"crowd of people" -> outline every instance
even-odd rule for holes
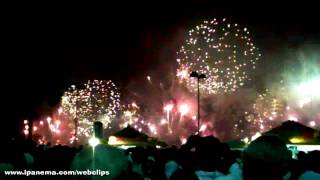
[[[89,145],[85,145],[77,148],[60,145],[37,145],[33,141],[23,140],[19,141],[15,140],[11,140],[3,143],[2,150],[0,157],[1,178],[10,179],[17,179],[17,176],[4,176],[4,170],[61,170],[65,171],[72,170],[93,170],[97,169],[110,171],[108,176],[47,176],[45,179],[118,179],[139,179],[144,180],[148,179],[163,180],[193,179],[208,180],[258,180],[297,179],[301,180],[312,179],[320,179],[320,151],[314,151],[306,153],[300,151],[297,159],[292,159],[291,151],[288,150],[285,143],[278,136],[261,136],[249,144],[243,151],[237,150],[231,150],[227,144],[221,142],[216,138],[211,136],[203,137],[192,135],[185,144],[178,148],[174,146],[167,148],[158,149],[154,147],[137,147],[124,150],[104,144],[100,144],[93,148]],[[22,178],[29,179],[44,179],[42,176],[29,176]]]

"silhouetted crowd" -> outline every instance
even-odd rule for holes
[[[316,179],[320,180],[320,151],[314,151],[306,153],[300,151],[296,159],[292,159],[292,153],[287,148],[285,143],[276,136],[261,136],[249,144],[243,151],[235,150],[231,150],[227,144],[221,142],[216,138],[211,136],[203,137],[194,135],[189,137],[187,143],[178,148],[174,146],[169,148],[158,149],[154,147],[137,147],[124,150],[104,144],[100,144],[94,148],[88,145],[86,145],[76,148],[59,145],[36,145],[34,141],[20,140],[12,140],[2,143],[0,159],[1,179],[114,179],[132,179],[145,180],[149,179],[162,180],[199,179],[204,180],[265,180],[296,179],[303,180]],[[4,170],[26,170],[61,170],[65,171],[72,170],[93,170],[98,169],[111,172],[108,176],[30,176],[4,176]]]

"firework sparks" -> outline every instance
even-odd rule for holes
[[[179,106],[179,111],[182,117],[183,116],[185,115],[189,112],[190,108],[187,104],[183,104]]]
[[[173,109],[174,105],[170,103],[164,106],[164,111],[166,111],[166,115],[168,127],[169,133],[172,133],[171,125],[172,123],[171,122],[170,113]]]
[[[319,98],[319,74],[314,74],[307,78],[299,79],[289,86],[293,90],[279,93],[266,84],[269,90],[255,92],[248,95],[243,91],[247,90],[241,87],[250,80],[251,74],[255,68],[260,57],[259,50],[255,45],[248,28],[228,22],[226,19],[220,20],[215,19],[211,21],[205,21],[190,30],[185,42],[180,48],[177,54],[178,67],[166,77],[153,72],[138,79],[144,83],[144,87],[139,84],[130,83],[131,88],[126,89],[131,93],[125,103],[120,103],[118,90],[111,81],[104,81],[96,80],[87,82],[84,87],[72,85],[70,89],[66,91],[61,99],[60,107],[47,117],[36,123],[29,125],[28,121],[23,121],[24,133],[26,137],[30,131],[43,134],[46,129],[49,133],[38,139],[40,143],[50,142],[57,143],[79,141],[79,138],[87,138],[92,136],[92,125],[94,121],[100,121],[104,124],[105,133],[114,132],[122,128],[129,126],[139,131],[168,142],[178,143],[184,143],[187,137],[198,129],[196,111],[196,98],[192,92],[196,92],[197,79],[190,77],[190,73],[194,71],[200,74],[204,74],[208,77],[201,80],[200,87],[201,96],[200,109],[203,113],[200,126],[201,135],[209,135],[213,134],[222,139],[240,137],[246,142],[250,142],[261,133],[270,129],[287,119],[302,122],[311,127],[319,126],[320,116],[318,112],[306,118],[305,114],[319,107],[316,103]],[[236,95],[242,98],[242,94],[246,95],[240,101],[234,100]],[[233,128],[234,133],[220,130]],[[247,89],[253,88],[246,85]],[[282,96],[289,92],[288,96]]]
[[[179,106],[180,118],[180,122],[183,118],[183,116],[184,116],[190,111],[190,107],[186,104],[182,104]]]
[[[173,104],[167,104],[164,108],[165,111],[168,112],[172,111],[172,110],[174,106]]]
[[[118,89],[112,81],[98,80],[92,80],[94,81],[89,81],[84,85],[85,89],[78,89],[74,86],[71,87],[69,91],[65,92],[64,96],[62,98],[61,107],[64,113],[72,123],[76,118],[78,122],[78,130],[77,130],[80,135],[84,135],[88,137],[92,130],[92,125],[94,121],[99,121],[103,123],[104,129],[107,129],[112,120],[114,119],[117,112],[120,108],[120,94],[118,91]]]
[[[215,19],[211,21],[205,21],[201,24],[190,30],[185,44],[179,49],[177,61],[179,65],[177,71],[177,75],[181,82],[186,84],[192,91],[196,90],[196,81],[189,78],[190,71],[196,71],[207,76],[203,83],[200,84],[200,89],[206,94],[213,94],[234,91],[238,88],[244,85],[245,80],[249,80],[250,78],[248,72],[256,68],[256,62],[259,58],[258,48],[254,44],[249,32],[247,28],[241,28],[236,24],[230,24],[224,18],[221,22]]]
[[[103,123],[105,129],[109,128],[110,123],[115,117],[120,108],[120,94],[116,86],[111,81],[99,80],[93,80],[86,83],[83,88],[78,89],[74,84],[64,94],[61,99],[60,107],[55,112],[52,116],[47,117],[45,121],[39,121],[36,131],[40,134],[42,134],[41,142],[49,141],[54,141],[57,143],[62,143],[67,144],[76,140],[83,140],[84,143],[92,133],[92,126],[94,121],[99,121]],[[50,133],[49,134],[45,132],[47,127]],[[75,132],[77,132],[77,137],[74,137]],[[78,130],[74,130],[76,126]]]

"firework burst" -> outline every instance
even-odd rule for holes
[[[110,123],[114,120],[117,113],[120,109],[120,94],[118,89],[112,81],[98,80],[92,80],[94,81],[89,81],[84,85],[84,89],[77,89],[74,85],[68,91],[64,93],[61,103],[62,113],[70,122],[74,122],[74,126],[77,126],[77,134],[80,136],[84,136],[88,137],[92,131],[92,126],[94,121],[99,121],[103,123],[104,129],[110,128]]]
[[[234,91],[238,88],[244,85],[245,81],[250,79],[248,72],[256,68],[256,63],[259,59],[260,54],[251,37],[249,31],[246,27],[241,27],[237,24],[231,24],[225,18],[220,21],[214,19],[211,21],[205,21],[189,31],[189,33],[185,43],[177,53],[178,58],[177,59],[179,66],[177,70],[177,75],[182,83],[185,83],[188,88],[193,91],[196,90],[196,81],[189,78],[190,71],[196,71],[202,74],[206,74],[207,78],[200,85],[200,89],[206,94],[211,94],[224,93]]]

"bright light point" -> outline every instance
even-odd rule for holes
[[[147,80],[150,81],[151,81],[151,77],[149,76],[147,76]]]
[[[53,130],[55,129],[54,125],[50,124],[49,127],[52,131]]]
[[[168,104],[164,106],[164,110],[167,111],[167,112],[172,110],[174,105],[172,104]]]
[[[38,128],[35,126],[33,127],[33,131],[37,131]]]
[[[56,141],[57,146],[59,143],[60,145],[60,140],[58,138]]]
[[[128,127],[129,123],[128,125],[128,122],[125,122],[123,125],[123,127]]]
[[[28,120],[24,120],[24,124],[28,124]]]
[[[181,114],[183,116],[189,112],[189,106],[186,104],[182,104],[181,106],[180,104],[179,111]]]
[[[206,130],[207,126],[208,125],[205,124],[201,125],[199,132],[200,131],[201,132]]]
[[[29,133],[29,131],[27,130],[25,130],[23,131],[25,135],[28,135]]]
[[[25,125],[25,129],[28,130],[29,129],[29,125]]]
[[[297,88],[298,93],[303,96],[310,96],[308,97],[312,96],[315,97],[320,96],[320,78],[318,79],[316,79],[309,81],[301,83]]]
[[[197,117],[196,116],[192,116],[192,119],[195,120],[196,120]]]
[[[47,119],[46,119],[50,125],[52,118],[51,117],[47,117]]]
[[[185,138],[181,138],[181,144],[185,144],[187,141],[187,139]]]
[[[116,137],[114,136],[110,136],[108,140],[108,144],[110,145],[114,145],[118,143],[118,141]]]
[[[308,153],[309,152],[316,150],[320,151],[320,145],[309,145],[301,144],[299,145],[287,144],[287,147],[290,147],[295,146],[296,147],[298,152],[301,151]]]
[[[122,146],[118,146],[118,148],[124,149],[135,148],[137,146],[131,145],[120,145]]]
[[[297,122],[298,120],[298,118],[294,116],[290,116],[289,115],[288,120],[291,120]]]
[[[58,127],[61,123],[61,121],[60,120],[56,120],[55,123]]]
[[[165,119],[161,119],[161,120],[160,124],[163,125],[167,123],[167,120]]]
[[[99,144],[100,144],[100,140],[99,139],[95,137],[91,137],[88,142],[89,142],[89,145],[93,147],[93,148]]]
[[[154,125],[150,125],[152,126],[149,126],[149,130],[154,133],[156,131],[156,127]]]
[[[58,110],[58,114],[61,114],[63,112],[62,108],[59,108]]]
[[[132,115],[132,112],[128,111],[125,111],[124,114],[124,116],[128,117],[132,117],[133,113]]]
[[[132,105],[132,107],[138,108],[137,104],[134,102],[130,105]]]
[[[189,73],[188,72],[187,70],[180,70],[182,71],[178,71],[177,76],[181,78],[181,79],[185,79],[188,78]]]
[[[40,125],[43,125],[44,124],[43,121],[40,121]]]
[[[258,132],[256,134],[251,137],[251,141],[255,141],[254,140],[261,136],[261,134],[262,133]]]
[[[299,137],[294,137],[289,140],[291,143],[297,143],[297,144],[305,142],[305,140],[303,138]]]
[[[310,121],[309,124],[310,126],[314,127],[316,124],[316,122],[314,121]]]
[[[76,139],[74,135],[70,138],[69,142],[70,142],[71,145]]]
[[[288,106],[287,105],[286,110],[290,110],[290,106]]]
[[[249,143],[249,138],[247,137],[245,137],[242,141],[247,144]]]
[[[300,100],[298,104],[300,108],[302,108],[307,104],[311,102],[311,98],[305,98],[301,100]]]

